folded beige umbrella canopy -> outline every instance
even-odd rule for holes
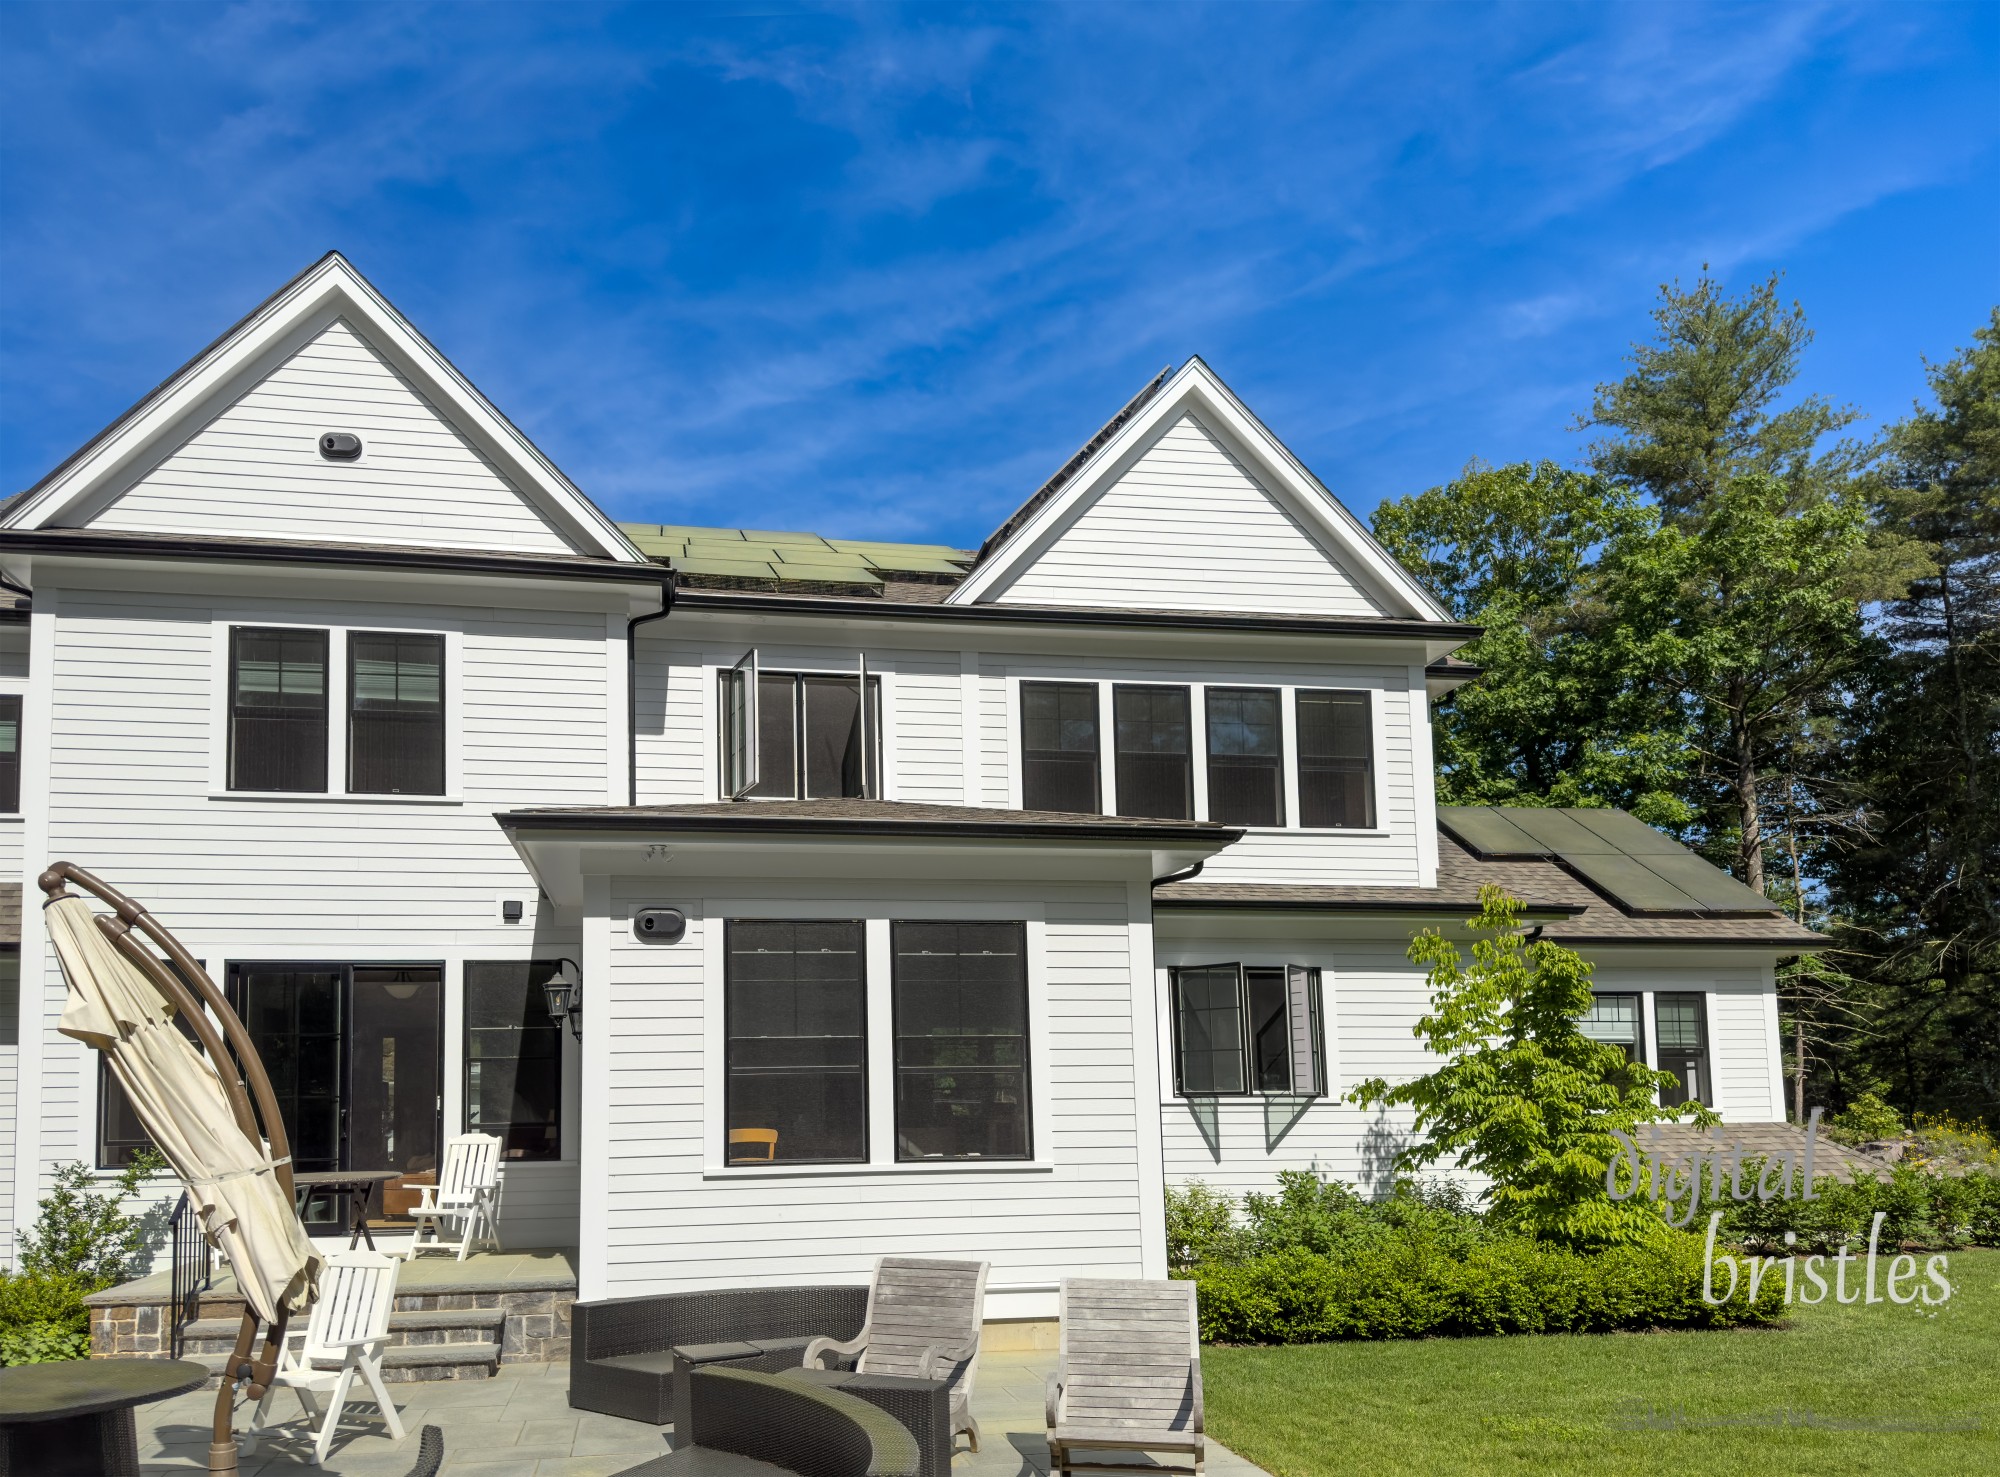
[[[174,1023],[175,1008],[130,960],[122,956],[97,926],[95,914],[83,897],[58,897],[45,908],[48,929],[68,985],[67,1004],[57,1029],[102,1052],[151,1138],[186,1185],[208,1239],[227,1258],[247,1302],[264,1323],[277,1322],[281,1309],[300,1312],[314,1300],[321,1258],[307,1237],[265,1146],[245,1133],[234,1117],[227,1092],[214,1067]]]

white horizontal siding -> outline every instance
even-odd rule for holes
[[[503,1246],[510,1251],[575,1246],[577,1241],[579,1175],[576,1161],[517,1162],[504,1165],[498,1232]]]
[[[964,766],[962,687],[958,661],[953,657],[923,659],[905,656],[897,671],[884,679],[888,684],[885,721],[894,749],[893,794],[900,801],[958,805],[964,801]]]
[[[577,552],[411,382],[342,321],[335,323],[192,436],[90,521],[92,527],[129,531],[220,534],[305,540],[555,553]],[[318,436],[325,431],[352,431],[364,441],[363,459],[351,464],[326,461],[317,451]]]
[[[791,1178],[703,1177],[716,1156],[705,1137],[703,1044],[706,1025],[704,936],[721,925],[727,901],[691,907],[687,939],[671,949],[635,944],[622,919],[674,890],[657,881],[613,882],[610,979],[594,998],[609,1054],[598,1122],[604,1145],[602,1194],[602,1296],[730,1284],[866,1280],[876,1256],[893,1253],[991,1260],[993,1285],[1051,1284],[1064,1275],[1136,1276],[1141,1272],[1143,1225],[1127,917],[1122,888],[765,881],[721,878],[700,883],[715,899],[763,898],[805,917],[889,917],[915,904],[1018,909],[1045,916],[1042,991],[1045,1089],[1032,1104],[1035,1157],[1053,1168],[900,1171],[887,1165],[861,1173]],[[887,1062],[877,1042],[871,1072]]]
[[[1781,1046],[1773,1037],[1767,1003],[1773,994],[1755,975],[1730,972],[1714,979],[1711,1015],[1715,1031],[1711,1066],[1719,1091],[1721,1113],[1727,1122],[1782,1122],[1786,1116],[1782,1102],[1773,1101],[1773,1065]]]
[[[1338,615],[1388,614],[1349,570],[1301,524],[1235,456],[1193,416],[1184,416],[1160,436],[1131,467],[1086,505],[1031,564],[993,598],[1002,603]]]

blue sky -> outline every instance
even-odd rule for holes
[[[1356,511],[1450,478],[1468,459],[1579,458],[1573,420],[1637,336],[1660,283],[1708,264],[1737,287],[1780,268],[1818,330],[1803,386],[1890,418],[1922,390],[1920,356],[1950,354],[2000,299],[2000,6],[1091,6],[863,8],[792,6],[0,5],[0,492],[25,487],[272,289],[332,246],[344,251],[590,494],[618,517],[976,543],[1159,367],[1199,352]]]

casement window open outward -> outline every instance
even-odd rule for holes
[[[755,648],[720,675],[722,791],[728,798],[880,798],[881,703],[880,680],[868,674],[865,657],[859,657],[853,675],[763,671]]]
[[[1182,1097],[1263,1095],[1309,1097],[1324,1096],[1327,1090],[1322,1042],[1320,969],[1302,965],[1254,966],[1226,963],[1172,969],[1175,1093]]]

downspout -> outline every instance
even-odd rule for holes
[[[670,571],[661,586],[662,609],[658,612],[637,616],[627,622],[628,748],[628,804],[638,806],[638,755],[637,728],[639,716],[637,679],[638,673],[636,634],[641,625],[664,618],[673,608],[678,578]]]
[[[1188,868],[1153,879],[1152,886],[1156,888],[1165,884],[1192,879],[1201,873],[1205,864],[1205,861],[1198,861]]]

